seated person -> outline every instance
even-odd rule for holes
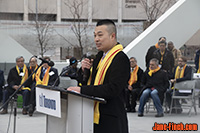
[[[78,75],[77,71],[78,71],[77,65],[77,61],[75,57],[71,57],[73,58],[70,58],[70,65],[63,68],[61,74],[61,76],[66,77],[70,77],[72,79],[76,79],[77,81]]]
[[[162,117],[164,116],[163,111],[162,105],[164,97],[164,94],[167,89],[169,86],[168,76],[166,72],[160,69],[159,65],[159,61],[156,59],[154,58],[150,60],[149,67],[150,65],[149,70],[146,70],[143,77],[142,83],[143,87],[143,91],[141,97],[140,96],[140,101],[138,113],[138,116],[141,117],[143,116],[144,108],[145,105],[149,98],[150,96],[153,100],[154,104],[157,111],[157,115],[156,113],[155,117]]]
[[[136,112],[136,108],[135,110],[136,105],[136,101],[141,90],[141,81],[143,74],[143,70],[137,65],[137,61],[135,57],[131,57],[130,59],[131,73],[130,79],[129,82],[128,89],[126,89],[126,108],[127,112]]]
[[[187,61],[186,57],[179,57],[178,60],[178,65],[174,70],[173,79],[170,80],[172,84],[174,83],[183,82],[181,81],[191,80],[192,74],[192,68],[186,64],[187,62]],[[170,108],[171,102],[171,98],[173,91],[174,87],[171,87],[173,88],[167,90],[166,95],[166,99],[168,107]],[[177,103],[175,104],[181,108],[179,109],[177,109],[177,113],[181,113],[182,111],[181,106],[179,102],[179,100],[173,100]],[[188,95],[188,93],[181,93],[177,90],[175,93],[175,95]],[[175,111],[176,110],[172,110],[173,114]]]
[[[59,82],[59,78],[57,81],[58,76],[58,72],[57,69],[52,67],[47,64],[49,63],[44,63],[43,65],[39,67],[36,73],[35,79],[36,81],[36,87],[37,85],[54,86],[52,85],[58,86],[60,81]],[[32,110],[30,109],[28,109],[32,111],[29,114],[29,116],[32,116],[33,112],[35,108],[35,105],[33,105]],[[47,61],[50,61],[50,59],[51,58],[47,57],[42,58]],[[36,94],[32,94],[30,95],[34,95]],[[34,90],[33,93],[35,93]],[[34,102],[35,102],[35,101],[31,101]],[[35,100],[35,98],[33,99]]]
[[[34,108],[36,104],[35,101],[35,86],[36,82],[35,77],[36,73],[35,75],[36,72],[34,71],[37,70],[38,66],[36,57],[34,56],[30,58],[29,63],[29,68],[31,72],[31,73],[35,72],[32,76],[32,81],[31,90],[30,103],[28,113],[29,111],[29,116],[32,116],[33,110],[33,106]]]
[[[5,103],[14,92],[28,79],[28,77],[31,73],[27,68],[25,64],[24,65],[24,60],[23,56],[20,56],[16,58],[16,66],[10,69],[7,80],[8,86],[4,91],[3,94],[3,103]],[[31,92],[30,86],[32,82],[31,77],[24,86],[20,89],[18,93],[22,94],[23,96],[23,107],[22,114],[25,115],[27,114],[27,110],[30,98],[30,90]],[[3,109],[0,113],[1,114],[7,114],[8,103],[3,107]]]

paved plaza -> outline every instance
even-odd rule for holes
[[[197,115],[194,114],[194,110],[192,110],[192,115],[190,116],[189,117],[187,113],[188,109],[184,109],[182,114],[174,114],[170,115],[166,113],[164,117],[158,118],[154,117],[156,113],[156,111],[152,108],[151,108],[149,113],[144,113],[144,117],[139,117],[138,118],[137,113],[128,113],[129,129],[130,133],[151,133],[156,131],[152,131],[152,126],[153,128],[155,122],[162,124],[167,123],[165,124],[171,123],[178,124],[182,122],[184,124],[188,124],[195,123],[199,125],[200,125],[200,108],[196,108],[198,109],[198,111]],[[22,115],[21,111],[23,110],[18,108],[16,122],[16,133],[46,133],[46,118],[44,114],[37,112],[34,113],[32,117],[30,117],[27,115]],[[9,118],[10,114],[5,114],[7,115],[0,115],[0,133],[7,133],[7,129],[9,121]],[[12,113],[11,117],[9,133],[13,133],[13,125],[14,121],[13,119],[14,115]],[[194,132],[200,132],[198,131],[187,131],[191,133]],[[179,132],[177,131],[173,131],[173,132]],[[157,132],[161,132],[162,131],[157,131]]]

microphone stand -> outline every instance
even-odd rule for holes
[[[0,108],[0,111],[9,101],[13,101],[11,103],[11,110],[13,107],[14,104],[14,124],[13,133],[15,133],[16,129],[16,123],[17,109],[17,95],[16,95],[23,86],[27,83],[30,78],[32,78],[32,75],[36,73],[36,72],[39,68],[44,62],[41,62],[41,63],[36,70],[34,70],[24,83],[20,85],[18,89],[16,90],[15,91],[9,98]]]

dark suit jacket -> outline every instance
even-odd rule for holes
[[[53,71],[55,73],[53,75],[49,75],[49,79],[48,86],[52,86],[56,80],[58,78],[58,79],[55,85],[56,86],[58,86],[60,82],[59,78],[58,77],[58,73],[57,69],[52,67],[51,68],[49,71],[49,73]],[[40,74],[40,79],[42,79],[41,76],[43,74]],[[41,68],[41,71],[42,71],[43,68]],[[41,72],[41,73],[42,73],[43,72]]]
[[[184,73],[184,77],[182,78],[176,79],[177,84],[179,82],[180,82],[188,80],[191,80],[192,76],[192,67],[188,66],[186,66]],[[175,78],[175,74],[177,66],[174,70],[173,79]]]
[[[168,78],[171,78],[172,76],[172,70],[174,66],[174,59],[173,55],[170,51],[166,49],[163,57],[162,65],[161,69],[166,70],[168,74]],[[161,60],[161,56],[160,49],[156,50],[153,54],[153,58],[155,58],[159,60],[160,63]]]
[[[129,79],[130,75],[130,63],[128,57],[122,51],[117,54],[114,58],[106,73],[104,81],[102,85],[94,86],[94,82],[97,71],[96,69],[99,62],[103,54],[102,50],[101,52],[99,52],[95,59],[93,63],[93,69],[92,76],[91,85],[87,86],[82,86],[81,89],[81,93],[84,94],[103,98],[108,102],[105,104],[101,104],[99,105],[100,115],[100,120],[98,126],[96,123],[94,126],[94,132],[97,133],[128,133],[128,128],[126,112],[124,106],[125,89]]]
[[[143,87],[144,89],[143,90],[147,88],[150,88],[155,87],[153,88],[157,89],[159,97],[161,101],[161,103],[163,103],[164,95],[164,94],[168,88],[169,87],[169,83],[167,73],[160,69],[160,70],[155,73],[153,73],[151,77],[148,74],[149,70],[147,70],[145,71],[144,76],[142,82],[142,83],[144,87]]]
[[[20,77],[17,71],[16,66],[12,68],[11,68],[8,75],[7,81],[8,85],[8,89],[10,92],[14,92],[15,90],[11,87],[15,85],[20,85],[22,77],[21,79],[21,75]],[[29,87],[30,88],[31,83],[32,85],[32,78],[30,78],[26,83],[24,86],[25,87]],[[28,77],[31,73],[31,72],[28,68]]]
[[[4,73],[1,69],[0,71],[0,87],[4,86],[4,81],[5,83],[4,77]]]
[[[145,57],[146,65],[147,69],[149,67],[149,63],[150,61],[153,57],[154,50],[155,51],[158,49],[154,46],[156,45],[154,45],[149,48]]]
[[[136,83],[132,84],[133,89],[137,89],[138,94],[141,90],[141,81],[143,77],[143,70],[139,67],[137,74],[138,79]]]
[[[196,52],[195,59],[195,63],[196,71],[198,71],[199,67],[199,62],[200,50],[197,50]]]

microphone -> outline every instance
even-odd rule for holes
[[[83,82],[86,82],[88,77],[89,77],[90,73],[90,70],[86,68],[85,67],[83,74]],[[89,58],[87,59],[91,60],[91,53],[89,51],[87,54],[86,52],[85,58]]]
[[[39,60],[43,61],[42,62],[42,63],[46,63],[50,66],[52,66],[50,67],[54,66],[54,62],[53,61],[49,61],[45,60],[44,59],[40,57]]]

